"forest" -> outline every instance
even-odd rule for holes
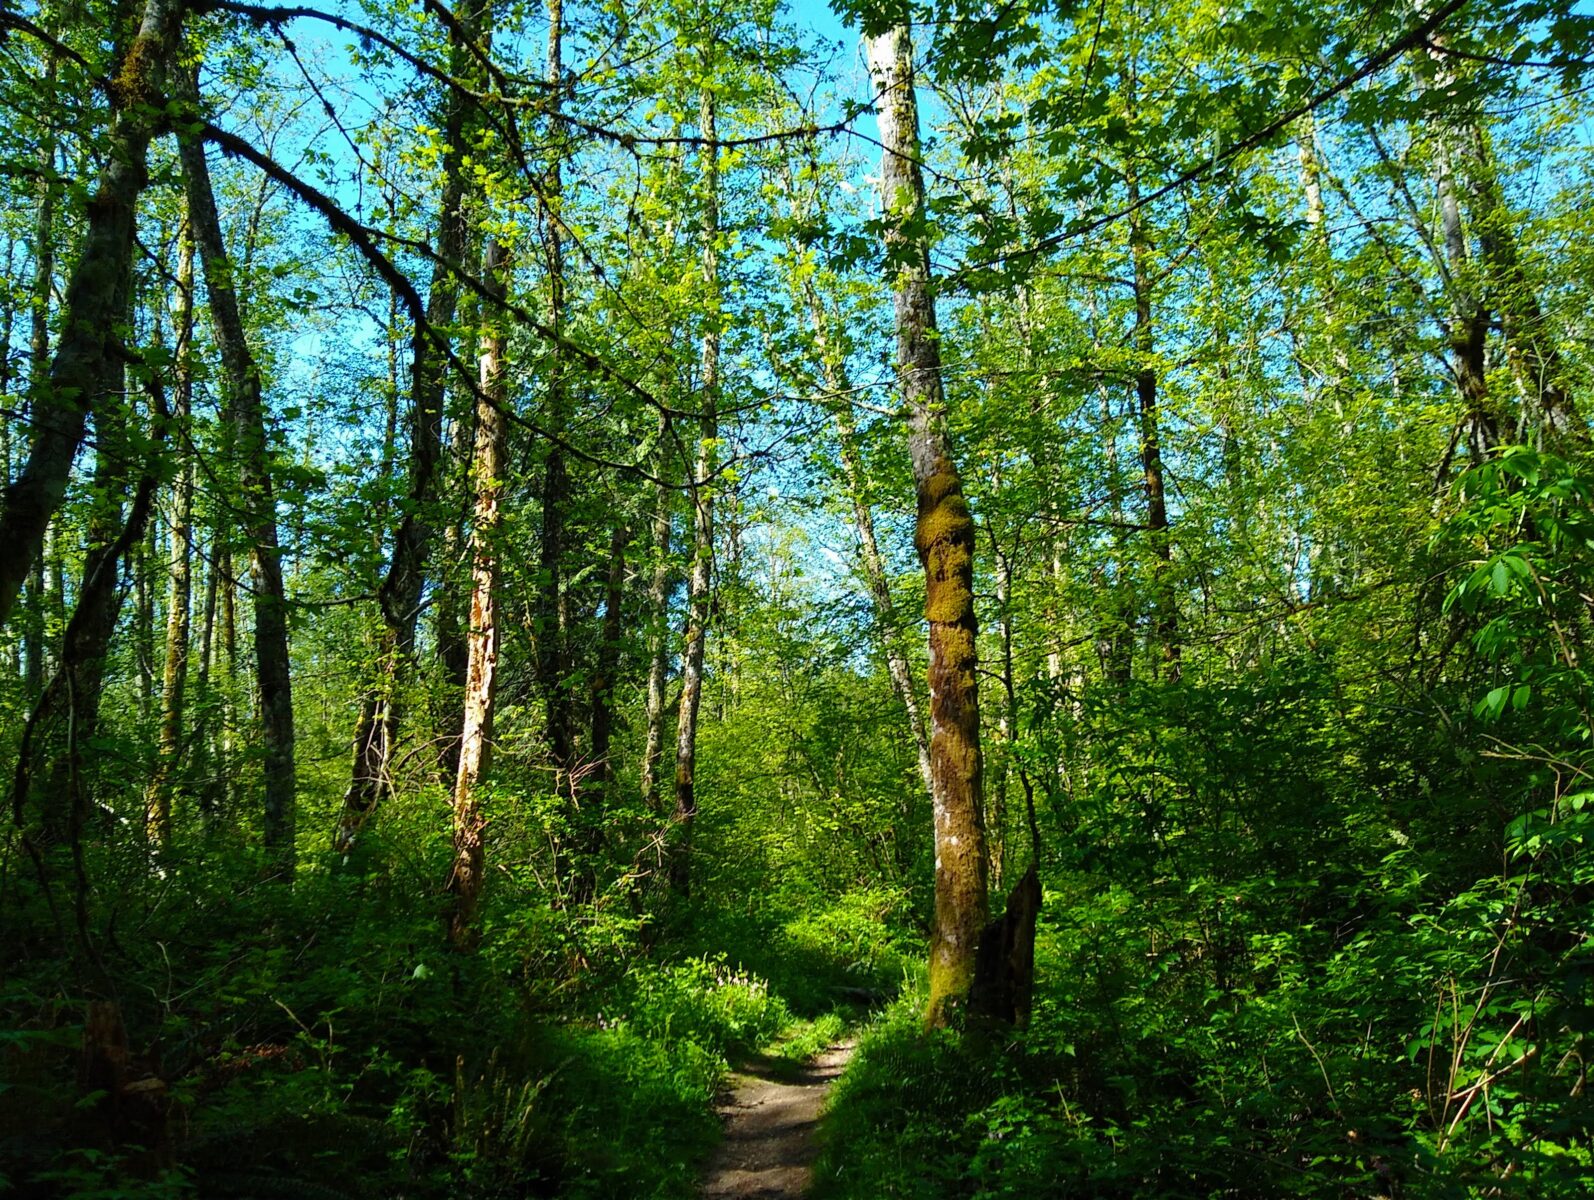
[[[1582,1198],[1594,1193],[1594,507],[1594,8],[1565,0],[0,0],[0,830],[0,1195],[54,1200],[815,1197],[822,1199]]]

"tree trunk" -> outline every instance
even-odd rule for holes
[[[878,637],[892,687],[905,711],[921,778],[927,794],[933,793],[929,745],[907,655],[903,647],[883,557],[879,548],[872,508],[865,490],[865,473],[859,454],[851,400],[851,385],[843,358],[819,296],[810,279],[805,279],[801,288],[815,334],[825,386],[829,392],[848,497],[859,538],[861,566],[873,605]]]
[[[977,946],[987,916],[987,867],[982,810],[978,696],[977,625],[973,591],[974,525],[952,455],[946,427],[935,307],[930,288],[928,247],[919,228],[925,209],[909,26],[902,25],[868,41],[882,145],[881,192],[887,223],[884,239],[894,287],[899,385],[909,413],[909,446],[917,494],[916,547],[925,571],[929,644],[930,748],[935,847],[935,915],[930,958],[930,995],[925,1020],[930,1027],[944,1025],[965,1000],[974,977]]]
[[[200,657],[195,683],[195,717],[192,738],[196,759],[192,776],[196,783],[197,801],[202,817],[208,824],[214,821],[219,806],[216,767],[220,757],[212,745],[217,718],[219,691],[212,684],[218,641],[217,615],[220,584],[220,535],[212,530],[209,546],[208,563],[199,637]]]
[[[90,811],[82,748],[96,731],[107,654],[121,609],[120,565],[142,537],[154,500],[168,416],[158,380],[152,383],[155,415],[148,458],[135,487],[126,473],[131,461],[123,406],[104,406],[96,415],[96,438],[106,451],[97,457],[96,481],[105,498],[91,522],[91,538],[75,607],[64,631],[59,664],[25,724],[13,782],[13,818],[26,831],[30,798],[41,797],[41,823],[48,841],[65,841],[71,847],[78,873],[79,935],[88,940],[81,869],[81,841]],[[116,308],[127,319],[131,278],[123,276]],[[132,494],[124,517],[118,497]]]
[[[1469,449],[1477,462],[1485,459],[1500,440],[1499,425],[1488,390],[1486,368],[1486,349],[1490,315],[1478,293],[1461,214],[1450,155],[1442,154],[1437,185],[1451,297],[1449,337],[1452,371],[1461,401]]]
[[[333,845],[341,852],[349,851],[365,821],[392,791],[392,767],[401,720],[398,692],[404,672],[413,663],[416,629],[424,589],[427,561],[434,534],[432,522],[441,450],[446,354],[436,342],[454,324],[458,309],[459,282],[441,263],[462,263],[467,239],[464,173],[466,102],[456,89],[449,88],[444,97],[443,131],[446,147],[435,244],[440,263],[434,266],[426,308],[426,327],[414,330],[411,357],[409,424],[409,480],[407,502],[395,537],[389,567],[377,594],[382,621],[374,689],[362,701],[354,739],[351,783],[345,793]],[[465,41],[480,31],[480,9],[473,5],[461,12],[460,26],[451,33],[451,64],[456,76],[468,74],[473,52]]]
[[[1154,556],[1154,596],[1157,609],[1156,634],[1168,680],[1177,683],[1181,669],[1178,608],[1172,575],[1171,535],[1167,512],[1157,407],[1158,378],[1153,362],[1155,343],[1152,308],[1152,284],[1149,266],[1151,248],[1138,205],[1141,196],[1132,170],[1127,178],[1128,200],[1134,209],[1129,218],[1135,306],[1134,345],[1141,362],[1136,378],[1141,455],[1149,534]]]
[[[648,639],[649,661],[645,707],[646,730],[641,770],[641,792],[648,811],[660,813],[659,770],[663,752],[670,631],[669,599],[671,570],[672,490],[667,483],[668,455],[665,444],[669,431],[668,418],[660,414],[659,450],[654,467],[659,481],[655,486],[652,541],[653,564],[648,595]]]
[[[40,186],[34,228],[34,270],[30,309],[30,327],[28,388],[33,404],[42,403],[47,393],[50,358],[49,317],[54,287],[54,219],[56,199],[57,142],[52,128],[45,129],[39,150]],[[31,569],[28,582],[36,610],[25,613],[27,645],[24,652],[26,693],[30,701],[37,699],[44,685],[45,647],[50,630],[45,615],[47,596],[45,585],[45,548],[41,543],[41,551]],[[58,56],[52,51],[48,58],[42,87],[54,88]]]
[[[195,482],[193,456],[185,451],[173,484],[169,534],[167,612],[157,762],[146,792],[146,831],[150,841],[164,848],[170,841],[174,777],[179,769],[183,746],[185,696],[190,642],[192,508]],[[173,316],[176,395],[173,416],[180,433],[190,428],[192,404],[192,357],[194,244],[186,221],[180,233]]]
[[[487,246],[483,267],[489,298],[484,310],[479,353],[480,376],[472,479],[475,497],[472,533],[472,592],[461,745],[453,798],[454,863],[447,887],[452,900],[448,935],[456,946],[469,947],[475,940],[477,912],[484,881],[484,824],[478,787],[490,764],[498,642],[496,603],[499,531],[506,451],[508,391],[505,358],[507,334],[501,303],[507,291],[508,252],[496,239]]]
[[[720,327],[721,318],[718,269],[719,205],[718,155],[715,96],[706,87],[701,96],[700,135],[704,142],[703,167],[702,265],[705,297],[711,307],[703,336],[700,379],[701,413],[694,485],[690,492],[693,504],[693,556],[689,583],[686,640],[682,660],[682,682],[678,716],[675,775],[674,842],[670,855],[669,876],[672,889],[684,897],[689,892],[692,827],[697,811],[695,784],[697,722],[701,698],[706,635],[710,614],[714,546],[713,535],[714,476],[717,458]]]
[[[435,626],[435,635],[442,678],[441,714],[436,723],[439,764],[445,778],[451,785],[459,770],[460,718],[469,663],[469,647],[459,594],[466,590],[458,585],[452,569],[462,560],[469,543],[465,525],[470,503],[470,465],[474,455],[476,402],[470,408],[454,421],[450,431],[448,457],[452,473],[457,473],[461,485],[456,508],[444,531]]]
[[[295,860],[295,739],[287,618],[260,372],[249,348],[238,305],[233,268],[226,251],[203,145],[192,138],[182,138],[180,152],[191,223],[205,279],[210,315],[227,380],[226,414],[231,428],[242,494],[238,500],[250,549],[258,697],[264,744],[264,841],[270,871],[284,882],[292,882]]]
[[[604,811],[610,796],[614,772],[611,759],[614,710],[614,694],[624,642],[624,610],[626,571],[625,552],[632,535],[628,524],[617,524],[611,533],[602,620],[596,667],[590,683],[591,776],[581,793],[583,838],[581,848],[589,861],[579,866],[572,890],[576,901],[589,901],[596,893],[596,869],[593,860],[603,846]]]
[[[571,703],[567,600],[563,585],[566,520],[571,501],[569,472],[561,446],[550,441],[546,453],[542,494],[542,516],[535,626],[538,675],[546,710],[546,734],[558,792],[575,801],[575,786],[571,776],[574,741],[574,707]],[[562,349],[557,337],[562,333],[565,316],[564,252],[561,226],[562,150],[556,143],[549,156],[543,195],[544,239],[548,277],[547,323],[555,338],[550,353],[547,381],[547,421],[550,428],[561,432],[569,426],[570,416]],[[562,41],[562,0],[546,0],[548,23],[545,79],[548,86],[550,125],[557,130],[563,86]]]
[[[1555,445],[1587,446],[1589,431],[1573,400],[1553,329],[1549,327],[1536,291],[1523,266],[1517,242],[1486,134],[1477,120],[1469,122],[1464,134],[1464,157],[1468,159],[1472,222],[1477,234],[1480,258],[1494,306],[1500,312],[1507,356],[1528,400],[1540,440]]]
[[[148,146],[165,117],[164,89],[175,52],[184,6],[176,0],[146,0],[138,30],[118,71],[112,92],[110,137],[103,171],[87,207],[82,247],[67,286],[59,342],[45,387],[33,396],[33,430],[27,462],[20,476],[6,487],[0,514],[0,628],[6,623],[43,543],[46,527],[64,499],[68,479],[90,415],[120,387],[125,290],[120,282],[130,273],[138,200],[147,183]]]

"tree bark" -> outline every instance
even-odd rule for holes
[[[624,611],[626,572],[625,552],[632,536],[629,525],[616,524],[610,538],[602,620],[596,666],[589,687],[590,721],[590,776],[580,795],[583,807],[581,848],[587,861],[579,863],[571,891],[576,902],[589,901],[596,893],[597,880],[594,859],[603,846],[604,815],[615,773],[611,757],[614,716],[614,686],[617,681],[624,642]]]
[[[196,139],[180,138],[180,153],[191,223],[204,275],[211,319],[227,380],[226,412],[236,454],[241,494],[238,501],[250,550],[257,690],[264,745],[264,842],[270,871],[284,882],[292,882],[295,862],[295,738],[287,616],[260,372],[249,347],[239,309],[232,264],[227,254],[203,146]]]
[[[393,789],[392,765],[400,729],[401,716],[398,691],[405,671],[413,664],[416,630],[434,533],[432,508],[435,503],[441,453],[446,354],[434,340],[446,336],[458,313],[459,281],[441,264],[462,262],[467,239],[466,190],[464,179],[466,101],[451,87],[443,100],[443,134],[447,148],[443,156],[436,245],[439,262],[434,268],[427,300],[426,328],[416,327],[411,348],[408,494],[403,517],[396,532],[389,567],[377,593],[382,622],[374,689],[362,700],[353,745],[352,781],[345,793],[333,844],[341,852],[351,849],[361,827]],[[459,24],[451,33],[451,67],[456,76],[467,75],[474,57],[466,41],[480,31],[482,10],[475,4],[461,11]]]
[[[138,29],[119,67],[111,92],[111,126],[105,166],[88,203],[82,247],[67,286],[59,340],[46,386],[33,396],[33,430],[27,462],[20,476],[6,487],[0,511],[0,628],[9,619],[25,580],[41,550],[47,526],[63,500],[73,464],[91,414],[118,389],[123,361],[124,279],[130,271],[138,200],[147,184],[147,149],[165,118],[164,90],[176,49],[184,6],[177,0],[146,0]]]
[[[96,477],[107,498],[91,522],[91,540],[74,609],[63,633],[59,664],[25,724],[13,782],[13,820],[30,836],[29,799],[41,797],[41,823],[47,841],[64,841],[71,847],[78,876],[79,934],[88,943],[80,846],[90,810],[82,747],[95,734],[106,658],[121,609],[120,565],[143,535],[153,505],[168,420],[167,408],[158,377],[151,384],[154,414],[149,455],[136,486],[128,476],[130,439],[126,436],[124,407],[104,406],[97,415],[96,433],[102,448],[115,448],[98,456]],[[116,307],[126,318],[132,279],[125,275]],[[131,492],[131,503],[125,510],[113,497]]]
[[[826,388],[829,392],[848,497],[860,543],[860,563],[873,605],[878,638],[892,686],[905,712],[921,779],[928,795],[934,792],[928,739],[907,656],[902,645],[895,608],[877,536],[873,512],[865,490],[865,474],[859,453],[851,400],[851,384],[842,355],[819,296],[810,279],[805,279],[800,289],[809,311]]]
[[[469,663],[469,645],[459,598],[462,587],[457,586],[453,570],[466,554],[469,543],[465,519],[470,507],[470,465],[474,455],[476,405],[474,400],[469,409],[454,420],[450,431],[448,457],[452,472],[461,480],[456,510],[452,513],[443,535],[439,591],[434,629],[443,685],[442,708],[436,731],[439,764],[446,780],[451,784],[459,772],[460,716]]]
[[[1129,219],[1135,307],[1134,347],[1141,360],[1135,383],[1138,408],[1140,447],[1149,534],[1154,558],[1154,600],[1157,610],[1156,633],[1163,665],[1169,682],[1177,682],[1181,672],[1181,650],[1177,599],[1173,583],[1170,528],[1167,510],[1157,405],[1158,377],[1153,363],[1155,344],[1152,304],[1152,283],[1149,265],[1151,247],[1142,222],[1138,181],[1132,169],[1127,176],[1128,201],[1133,210]]]
[[[1500,441],[1499,425],[1489,393],[1486,369],[1486,351],[1490,314],[1478,293],[1461,214],[1451,158],[1446,152],[1441,157],[1437,187],[1451,298],[1449,337],[1452,370],[1461,402],[1468,446],[1475,460],[1483,461]]]
[[[1475,119],[1464,129],[1464,157],[1468,160],[1472,223],[1477,235],[1480,258],[1494,307],[1500,314],[1507,356],[1530,404],[1539,440],[1553,445],[1587,446],[1589,430],[1576,406],[1568,384],[1568,376],[1535,289],[1526,272],[1485,131]]]
[[[561,446],[550,441],[546,453],[542,494],[542,515],[535,625],[538,675],[545,705],[547,742],[555,773],[556,791],[575,802],[575,785],[571,775],[574,746],[574,707],[571,701],[568,614],[563,578],[567,514],[571,501],[571,479]],[[550,353],[547,381],[547,418],[550,428],[563,431],[571,422],[560,341],[565,318],[564,252],[561,227],[562,151],[556,140],[547,165],[542,199],[548,288],[547,323],[555,338]],[[545,72],[551,126],[557,130],[564,82],[562,56],[563,0],[546,0],[548,23]]]
[[[678,714],[674,798],[674,841],[669,860],[670,887],[683,897],[689,893],[692,829],[697,811],[695,784],[697,722],[701,698],[707,626],[710,618],[714,544],[713,537],[714,474],[717,459],[720,328],[719,255],[719,186],[715,95],[705,86],[701,97],[699,134],[704,143],[703,162],[702,266],[705,296],[710,307],[703,336],[699,384],[700,390],[699,446],[695,467],[695,482],[689,493],[693,504],[693,555],[689,583],[686,639],[682,659],[682,683]]]
[[[641,770],[641,791],[649,812],[660,813],[659,770],[663,753],[670,632],[669,601],[671,571],[672,491],[667,482],[668,458],[665,442],[669,432],[668,418],[660,414],[659,450],[654,468],[659,481],[655,486],[652,525],[652,570],[648,594],[648,640],[649,662],[645,706],[646,729]]]
[[[447,886],[452,902],[449,920],[449,939],[462,949],[475,943],[477,914],[484,882],[484,824],[478,787],[490,764],[498,647],[496,604],[499,532],[507,436],[506,328],[501,303],[507,291],[508,251],[496,239],[487,246],[483,268],[488,295],[484,309],[479,351],[480,391],[476,403],[476,430],[472,477],[475,499],[471,538],[473,583],[468,643],[469,648],[458,771],[453,794],[453,867]]]
[[[30,310],[29,365],[28,388],[34,404],[42,403],[47,393],[50,358],[49,318],[54,286],[57,142],[53,129],[44,130],[38,155],[41,178],[34,228],[34,268]],[[45,648],[50,626],[44,615],[47,598],[45,583],[45,547],[41,540],[41,550],[30,571],[28,582],[35,604],[25,615],[27,644],[24,651],[26,692],[31,701],[38,697],[43,687]],[[47,59],[43,88],[54,88],[58,56],[52,51]]]
[[[146,792],[146,832],[151,842],[163,848],[170,843],[174,777],[178,772],[183,749],[184,707],[190,648],[192,510],[195,481],[193,457],[185,452],[173,483],[169,532],[167,616],[156,766]],[[179,256],[174,293],[174,360],[176,391],[173,418],[180,432],[189,428],[192,414],[192,359],[194,244],[186,221],[179,235]]]
[[[887,220],[884,241],[894,294],[899,385],[908,410],[910,454],[917,493],[916,547],[925,571],[929,644],[930,748],[935,847],[935,916],[930,955],[930,995],[925,1018],[927,1026],[944,1026],[965,1000],[974,977],[978,940],[985,925],[988,906],[979,727],[977,633],[973,586],[975,527],[964,495],[945,423],[939,345],[926,239],[920,230],[925,214],[910,28],[903,24],[869,41],[868,53],[882,144],[881,193]]]

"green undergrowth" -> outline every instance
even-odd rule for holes
[[[1589,1024],[1586,982],[1560,996],[1545,988],[1521,997],[1460,982],[1499,946],[1489,921],[1513,900],[1509,888],[1484,883],[1452,902],[1425,908],[1411,906],[1409,869],[1401,857],[1373,875],[1389,907],[1335,947],[1337,929],[1255,930],[1245,935],[1248,970],[1216,986],[1194,947],[1166,941],[1167,915],[1155,898],[1086,878],[1048,892],[1037,948],[1038,992],[1028,1030],[923,1031],[923,992],[907,991],[868,1026],[827,1107],[815,1195],[824,1200],[1026,1200],[1037,1197],[1137,1200],[1356,1196],[1440,1200],[1488,1196],[1574,1200],[1594,1187],[1588,1137],[1594,1118],[1573,1059]],[[1561,1058],[1544,1071],[1520,1071],[1518,1031],[1528,1018],[1560,1030]],[[1492,1080],[1476,1111],[1462,1103],[1479,1077]],[[1502,1181],[1490,1165],[1508,1154],[1521,1165]]]
[[[185,903],[131,914],[112,948],[135,1069],[171,1086],[167,1144],[142,1150],[104,1143],[104,1121],[74,1080],[85,1002],[69,981],[44,968],[13,973],[0,996],[0,1194],[88,1197],[310,1197],[328,1200],[452,1197],[687,1197],[721,1132],[713,1102],[730,1067],[758,1056],[797,1064],[841,1036],[847,1002],[833,987],[886,988],[898,977],[894,950],[864,945],[859,916],[845,906],[825,929],[772,917],[731,920],[711,910],[667,915],[650,946],[626,920],[607,918],[601,905],[552,913],[504,888],[490,894],[482,945],[472,954],[452,952],[443,942],[437,900],[421,881],[444,873],[423,854],[400,869],[364,870],[358,861],[339,870],[303,873],[292,892],[269,886],[230,887],[251,869],[219,849],[212,860],[168,864]],[[159,942],[140,934],[160,918]]]

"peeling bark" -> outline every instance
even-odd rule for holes
[[[476,918],[484,882],[484,822],[478,788],[490,765],[498,648],[497,595],[498,545],[507,439],[506,328],[502,311],[493,301],[502,301],[506,293],[510,258],[502,242],[490,241],[482,264],[489,301],[484,310],[479,352],[480,394],[477,399],[475,448],[472,475],[475,497],[471,541],[473,582],[468,640],[469,652],[459,764],[453,795],[453,868],[446,887],[452,900],[448,933],[455,946],[470,947],[476,937]]]

